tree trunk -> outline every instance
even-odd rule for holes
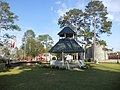
[[[0,33],[1,31],[1,25],[2,27],[1,22],[2,22],[1,15],[0,16]]]
[[[77,32],[76,30],[76,38],[75,38],[77,43],[78,43],[78,39]],[[76,53],[76,60],[78,60],[78,53]]]
[[[76,32],[75,39],[78,44],[78,40],[77,29],[77,23],[75,23],[76,26],[75,29]],[[76,60],[78,60],[78,52],[76,52]]]
[[[93,57],[95,62],[96,58],[96,16],[94,14],[94,52],[93,50],[94,54]]]

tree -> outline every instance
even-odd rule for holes
[[[99,41],[98,37],[100,37],[100,34],[104,33],[111,34],[111,31],[110,30],[112,26],[112,22],[107,20],[107,13],[108,15],[107,11],[107,7],[105,7],[102,3],[102,1],[93,1],[89,2],[85,9],[85,15],[86,19],[88,19],[90,25],[94,27],[92,27],[94,30],[93,34],[94,32],[94,61],[96,59],[95,55],[96,51],[95,53],[96,49],[96,43],[98,39]]]
[[[36,53],[36,43],[35,39],[29,38],[27,39],[26,48],[26,52],[27,56],[31,56],[35,57]]]
[[[62,16],[58,19],[58,26],[59,24],[61,29],[62,28],[68,26],[72,28],[76,33],[76,40],[78,40],[77,36],[79,33],[79,32],[82,28],[81,24],[82,22],[83,14],[82,10],[76,9],[72,9],[67,12]]]
[[[61,29],[62,28],[68,26],[72,28],[74,31],[75,29],[76,35],[77,33],[76,39],[79,37],[84,37],[84,41],[88,42],[90,38],[91,39],[93,35],[94,34],[90,32],[90,25],[84,15],[84,12],[82,10],[76,9],[71,9],[58,19],[58,26],[59,24]],[[81,43],[84,43],[82,42],[78,41]]]
[[[18,30],[19,32],[20,28],[19,26],[15,24],[15,21],[18,20],[18,16],[16,15],[11,11],[10,12],[10,7],[8,3],[6,2],[2,2],[4,1],[0,0],[0,31],[5,30]],[[6,50],[7,52],[11,50],[9,50],[10,46],[11,45],[10,40],[14,38],[14,35],[10,36],[9,34],[4,34],[4,35],[0,37],[1,38],[3,39],[0,39],[0,45],[4,46],[3,47],[3,51],[4,49],[6,53]],[[6,47],[6,46],[9,46],[9,47],[7,47],[9,49],[7,50]]]
[[[35,33],[31,30],[27,30],[24,34],[23,38],[22,39],[23,44],[27,42],[28,38],[29,39],[35,38]]]
[[[46,51],[46,49],[45,49],[43,44],[42,44],[40,40],[36,39],[36,51],[37,55],[42,54],[40,53],[45,53]]]
[[[19,56],[18,53],[18,48],[16,47],[13,49],[12,50],[10,54],[10,58],[13,60],[17,60]]]
[[[34,34],[33,30],[28,30],[24,33],[24,37],[27,39],[30,38],[35,38],[35,32]]]
[[[30,55],[34,57],[36,53],[35,52],[36,41],[35,40],[35,32],[34,34],[33,30],[27,30],[24,34],[22,41],[23,43],[22,47],[24,50],[24,56],[27,56],[25,55],[29,56],[30,56]]]
[[[62,28],[68,26],[72,28],[76,33],[76,34],[75,38],[78,43],[78,34],[80,34],[81,29],[82,31],[82,25],[84,25],[80,23],[82,23],[83,15],[83,14],[82,10],[76,9],[72,9],[67,12],[62,16],[58,19],[58,26],[59,24],[61,29]],[[76,58],[78,61],[78,53],[76,53]]]
[[[37,54],[38,55],[42,53],[45,53],[46,49],[45,51],[44,44],[44,42],[50,43],[52,40],[52,38],[48,35],[39,35],[36,39],[35,36],[35,32],[34,34],[33,30],[27,30],[24,34],[22,41],[23,41],[23,45],[21,47],[24,51],[24,57],[29,56],[33,56],[34,58]],[[47,40],[46,38],[47,36]]]
[[[52,37],[47,34],[45,35],[39,35],[37,38],[37,40],[41,42],[45,47],[47,51],[52,47],[53,41]]]
[[[2,39],[1,38],[0,43],[4,48],[6,46],[11,47],[11,43],[15,36],[14,35],[10,35],[7,33],[6,33],[2,36],[0,36]]]
[[[6,2],[2,2],[4,1],[0,0],[0,30],[20,30],[20,27],[19,26],[14,24],[15,20],[18,20],[18,16],[14,14],[14,13],[10,11],[10,7],[8,3]]]
[[[7,60],[10,54],[10,49],[9,51],[8,47],[4,47],[6,48],[3,48],[3,52],[5,57],[7,57]]]
[[[35,32],[34,34],[33,30],[27,30],[24,34],[23,39],[22,37],[22,41],[23,45],[22,48],[26,48],[24,46],[27,42],[28,39],[35,39]]]
[[[16,37],[14,35],[10,35],[6,33],[2,36],[1,35],[2,39],[0,40],[0,44],[2,47],[2,53],[6,58],[7,54],[10,55],[11,54],[10,51],[11,53],[11,49],[13,46],[14,46],[12,42],[14,41],[12,40]],[[12,47],[11,47],[11,46],[12,46]]]
[[[20,49],[18,51],[18,57],[16,57],[20,60],[24,58],[25,58],[24,51],[21,46]]]

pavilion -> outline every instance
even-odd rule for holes
[[[48,51],[51,53],[63,53],[61,52],[68,53],[77,53],[84,52],[83,48],[78,44],[74,38],[75,34],[75,33],[70,27],[66,27],[62,29],[58,34],[60,37],[59,41]]]
[[[84,52],[84,50],[77,42],[74,38],[76,34],[70,27],[66,27],[62,29],[58,34],[60,38],[58,42],[48,51],[51,53],[62,53],[62,62],[64,62],[64,53],[79,53]],[[64,63],[63,64],[64,66]]]

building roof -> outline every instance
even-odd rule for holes
[[[64,33],[65,34],[68,36],[72,37],[75,33],[70,27],[66,27],[62,29],[58,34],[60,37],[64,37]]]
[[[49,52],[54,53],[63,53],[61,52],[68,53],[73,53],[80,52],[84,52],[83,48],[73,39],[63,38],[65,39],[60,39],[49,51]]]

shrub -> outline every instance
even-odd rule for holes
[[[0,71],[4,71],[6,69],[5,64],[6,63],[0,63]]]

